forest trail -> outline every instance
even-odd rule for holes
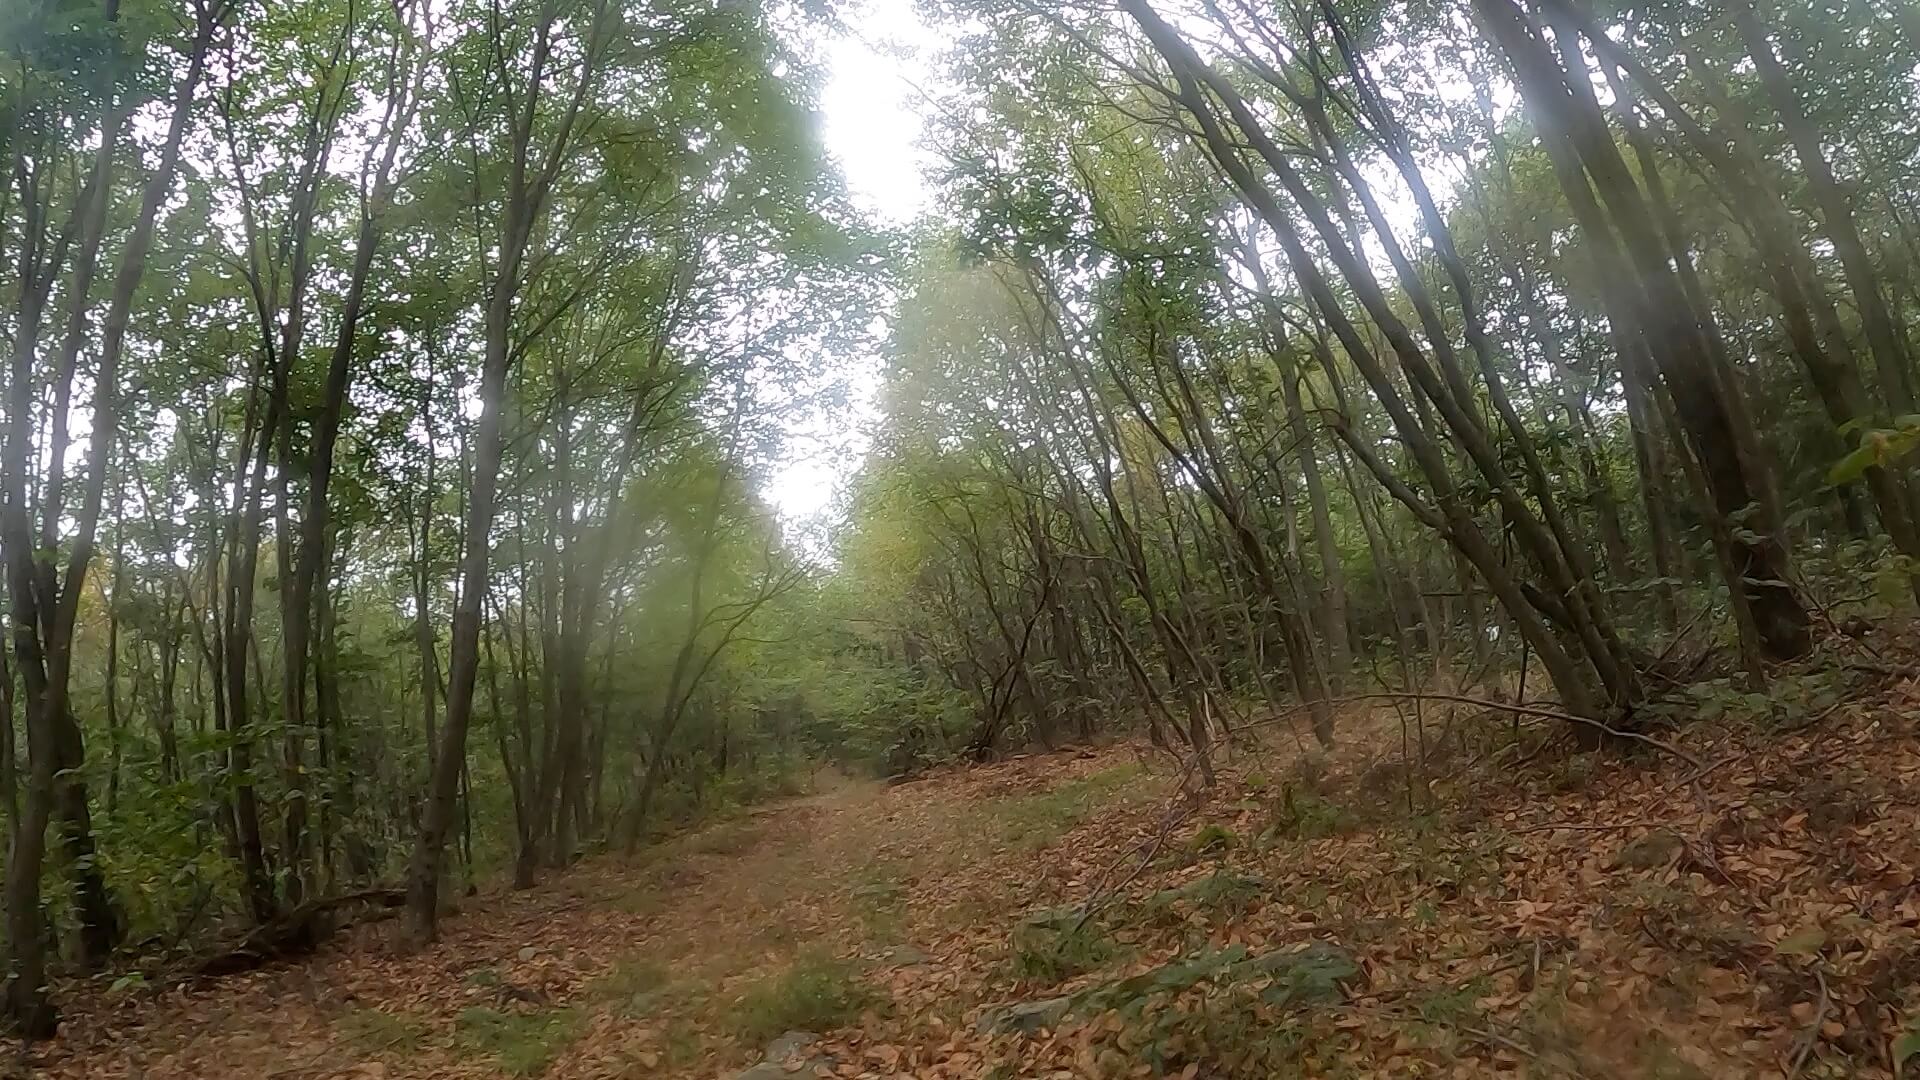
[[[60,1040],[15,1063],[35,1075],[102,1077],[444,1078],[543,1075],[562,1077],[709,1075],[741,1057],[743,1032],[727,1006],[760,978],[821,956],[847,954],[882,965],[911,939],[931,953],[963,941],[973,928],[961,919],[948,934],[934,929],[964,911],[981,918],[1019,907],[1030,895],[1019,868],[1085,815],[1127,807],[1165,786],[1122,748],[1084,757],[1069,752],[947,774],[893,788],[825,773],[815,794],[756,807],[627,859],[602,856],[525,892],[493,891],[471,899],[443,925],[442,942],[421,954],[398,945],[398,921],[360,927],[306,963],[270,968],[191,989],[76,993]],[[945,978],[916,963],[934,997]]]
[[[411,956],[389,943],[397,924],[367,926],[310,960],[187,990],[80,994],[60,1040],[37,1051],[39,1076],[177,1078],[738,1077],[789,1030],[820,1034],[794,1061],[745,1076],[1482,1076],[1890,1076],[1920,993],[1920,809],[1910,795],[1920,781],[1920,692],[1909,682],[1864,696],[1784,735],[1717,721],[1689,726],[1677,750],[1607,761],[1535,745],[1551,728],[1512,730],[1504,718],[1431,715],[1427,792],[1412,815],[1392,709],[1342,717],[1343,745],[1325,757],[1280,736],[1224,765],[1219,786],[1199,807],[1176,795],[1177,770],[1131,746],[1033,755],[890,787],[847,780],[691,833],[631,859],[600,857],[529,892],[484,894],[446,922],[442,944]],[[1537,750],[1532,769],[1498,768]]]

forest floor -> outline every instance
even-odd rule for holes
[[[88,992],[71,1001],[63,1037],[15,1063],[49,1077],[213,1078],[737,1077],[788,1031],[820,1036],[785,1064],[761,1065],[750,1077],[1411,1076],[1898,1077],[1902,1055],[1920,1048],[1920,710],[1920,685],[1881,679],[1807,713],[1698,721],[1670,736],[1669,750],[1572,755],[1547,721],[1512,729],[1506,717],[1427,714],[1429,762],[1411,785],[1392,708],[1343,715],[1340,748],[1322,756],[1273,724],[1261,749],[1235,754],[1203,801],[1182,796],[1176,767],[1133,746],[1039,754],[890,787],[847,781],[689,834],[632,859],[597,858],[532,890],[473,897],[426,952],[398,948],[395,923],[367,925],[308,960],[193,987]]]

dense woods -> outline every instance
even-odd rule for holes
[[[1920,442],[1920,17],[1904,1],[1521,0],[1055,5],[966,0],[926,11],[949,39],[928,112],[934,210],[894,228],[861,211],[820,140],[818,44],[858,17],[826,6],[548,0],[241,3],[236,0],[21,0],[0,11],[0,286],[7,357],[0,462],[0,549],[12,646],[0,658],[0,808],[6,813],[6,1018],[29,1038],[55,1031],[54,983],[294,921],[344,895],[403,889],[417,939],[469,884],[533,881],[595,849],[630,849],[717,806],[777,794],[818,761],[879,775],[1140,731],[1204,787],[1223,743],[1272,726],[1331,746],[1340,702],[1382,694],[1408,703],[1407,761],[1433,749],[1420,702],[1442,697],[1559,724],[1577,747],[1605,752],[1719,696],[1764,694],[1781,671],[1911,613],[1920,589],[1920,516],[1910,451]],[[845,426],[866,389],[878,418],[825,537],[777,514],[769,493],[797,435]],[[833,358],[877,356],[877,369],[850,380]]]
[[[1842,620],[1908,608],[1914,590],[1911,482],[1915,48],[1910,15],[1865,4],[1756,11],[1743,3],[1606,10],[1557,1],[1526,8],[1502,1],[1465,6],[1211,5],[1178,12],[1122,3],[1125,19],[1014,7],[966,42],[955,76],[978,104],[940,130],[951,219],[927,226],[907,279],[886,387],[886,432],[855,497],[845,564],[864,589],[890,579],[915,618],[888,645],[961,689],[968,718],[942,733],[984,754],[1010,733],[1072,738],[1099,716],[1139,711],[1155,741],[1206,758],[1219,731],[1297,699],[1328,741],[1327,701],[1374,690],[1504,688],[1535,668],[1585,745],[1636,726],[1674,693],[1674,660],[1720,644],[1751,690]]]
[[[441,881],[510,867],[522,881],[602,840],[631,844],[761,756],[788,751],[753,723],[773,692],[755,680],[742,628],[764,609],[791,601],[804,573],[757,488],[781,419],[819,391],[786,357],[864,332],[854,289],[869,249],[819,148],[776,12],[704,6],[341,4],[245,6],[32,2],[7,8],[3,120],[9,349],[4,546],[12,624],[7,731],[9,1013],[31,1035],[52,1030],[45,963],[56,936],[75,968],[101,970],[115,951],[192,942],[235,916],[264,925],[349,888],[409,880],[421,932],[431,934]]]

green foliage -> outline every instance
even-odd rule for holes
[[[339,1017],[333,1024],[337,1033],[360,1052],[375,1056],[406,1056],[419,1052],[428,1042],[433,1032],[423,1019],[407,1014],[368,1008],[354,1008]]]
[[[1691,721],[1738,722],[1766,729],[1792,729],[1811,722],[1848,700],[1851,692],[1847,673],[1838,669],[1816,669],[1803,672],[1784,672],[1763,690],[1745,689],[1731,680],[1702,681],[1684,688],[1677,703],[1667,705],[1663,712],[1677,724]]]
[[[1115,799],[1130,786],[1138,782],[1142,771],[1139,766],[1130,764],[1111,768],[1062,783],[1043,793],[1000,800],[989,809],[1007,841],[1021,847],[1037,848],[1046,845]]]
[[[550,1064],[579,1035],[584,1019],[576,1010],[562,1009],[516,1012],[484,1008],[469,1008],[460,1013],[455,1022],[455,1046],[467,1054],[490,1057],[502,1071],[513,1077],[535,1077],[545,1075]]]
[[[1253,910],[1266,894],[1266,884],[1262,879],[1237,872],[1223,865],[1213,871],[1182,886],[1154,893],[1144,904],[1144,911],[1151,916],[1183,921],[1192,913],[1203,913],[1222,918],[1232,918]]]
[[[1903,1026],[1899,1035],[1894,1041],[1891,1048],[1891,1054],[1896,1070],[1920,1053],[1920,1018],[1909,1018]]]
[[[59,456],[67,502],[45,507],[50,522],[73,521],[90,484],[103,508],[97,526],[56,544],[94,557],[60,588],[77,603],[72,640],[41,645],[75,660],[69,701],[88,755],[71,773],[92,799],[93,855],[72,872],[100,876],[130,940],[183,943],[248,917],[245,877],[218,837],[259,829],[262,853],[247,859],[278,895],[314,895],[323,876],[343,888],[399,879],[418,824],[421,778],[446,719],[455,593],[487,597],[454,878],[474,881],[515,863],[519,816],[560,812],[531,804],[562,728],[595,733],[573,752],[583,770],[544,790],[588,793],[564,814],[594,823],[579,850],[803,789],[816,746],[776,711],[792,688],[762,675],[775,635],[758,632],[809,571],[760,488],[794,418],[845,389],[841,372],[768,359],[858,351],[870,335],[879,243],[851,209],[815,118],[813,60],[790,36],[814,31],[814,14],[673,1],[596,20],[582,3],[209,5],[207,27],[162,5],[33,0],[0,13],[0,151],[31,166],[30,199],[0,198],[0,276],[43,275],[52,303],[31,332],[6,334],[32,384],[22,429],[59,430],[108,402],[95,391],[115,280],[134,282],[100,473],[83,425]],[[178,169],[158,172],[174,99],[187,101]],[[462,535],[480,481],[500,494],[482,533]],[[482,477],[484,416],[501,421],[498,473]],[[160,210],[150,245],[135,222],[150,181]],[[485,579],[461,581],[460,554],[471,547],[489,558]],[[312,558],[312,607],[288,604]],[[490,389],[484,358],[505,355],[504,387]],[[281,677],[304,662],[297,709]],[[81,379],[60,358],[69,321]],[[88,225],[98,154],[102,221]],[[513,310],[503,326],[485,314],[495,295]],[[100,270],[94,289],[74,288],[81,264]],[[26,489],[59,488],[36,463]],[[669,764],[640,791],[648,760]]]
[[[1275,806],[1271,819],[1262,834],[1267,840],[1282,839],[1308,840],[1333,835],[1351,828],[1355,822],[1352,815],[1342,806],[1317,794],[1287,786]]]
[[[657,961],[638,956],[618,959],[611,971],[593,981],[587,989],[591,997],[615,1002],[621,1015],[636,1019],[646,1016],[670,994],[674,981],[671,971]]]
[[[1114,958],[1119,950],[1109,933],[1095,920],[1075,908],[1036,913],[1023,918],[1012,930],[1009,937],[1009,965],[1014,978],[1047,985],[1099,968]]]
[[[765,978],[749,987],[734,1007],[732,1023],[741,1036],[751,1041],[764,1041],[789,1030],[822,1033],[851,1024],[864,1011],[878,1005],[882,999],[850,964],[822,952],[807,951],[798,956],[782,973]]]
[[[1195,855],[1221,855],[1240,845],[1240,838],[1230,829],[1217,823],[1208,823],[1188,839],[1186,847],[1189,853]]]
[[[1895,418],[1891,428],[1873,428],[1854,423],[1841,431],[1844,436],[1857,427],[1860,441],[1857,447],[1832,466],[1827,475],[1828,482],[1835,485],[1847,484],[1858,480],[1868,469],[1893,467],[1920,445],[1920,415],[1904,415]]]
[[[1313,11],[1231,39],[1285,46],[1272,80],[1222,57],[1249,109],[1222,121],[1230,147],[1260,118],[1339,225],[1304,218],[1262,157],[1216,161],[1163,85],[1164,58],[1132,21],[1077,9],[1044,20],[989,4],[930,5],[951,41],[928,126],[933,210],[884,236],[852,205],[817,116],[835,4],[651,3],[535,2],[220,4],[207,65],[189,64],[197,27],[167,4],[32,0],[0,6],[0,295],[22,378],[0,426],[34,438],[0,501],[44,512],[50,567],[81,557],[37,653],[72,661],[67,696],[94,853],[19,877],[44,888],[13,914],[55,924],[12,948],[75,937],[74,881],[105,886],[130,942],[192,943],[249,919],[249,872],[282,899],[401,875],[451,701],[473,708],[450,889],[507,871],[536,837],[542,866],[723,821],[747,805],[808,792],[825,764],[885,776],[1136,732],[1192,760],[1178,737],[1287,709],[1320,670],[1351,693],[1370,659],[1386,682],[1553,671],[1562,697],[1601,675],[1600,657],[1539,666],[1540,650],[1586,640],[1558,625],[1519,642],[1536,605],[1484,587],[1501,567],[1544,568],[1520,521],[1537,509],[1620,649],[1665,659],[1734,642],[1740,580],[1716,581],[1717,539],[1791,548],[1794,596],[1828,605],[1842,634],[1912,610],[1918,551],[1877,482],[1911,479],[1920,418],[1905,411],[1915,299],[1913,25],[1867,4],[1776,13],[1789,95],[1760,79],[1737,32],[1670,4],[1619,22],[1619,44],[1708,129],[1700,143],[1665,129],[1627,167],[1653,193],[1696,282],[1648,294],[1673,311],[1621,310],[1619,269],[1571,203],[1528,108],[1485,105],[1512,95],[1498,45],[1461,49],[1454,16],[1424,3],[1345,11],[1380,82],[1355,72]],[[1719,450],[1619,353],[1643,313],[1712,329],[1656,383],[1724,359],[1730,420],[1752,417],[1764,446],[1723,461],[1702,500],[1680,458]],[[1830,672],[1782,669],[1764,689],[1722,679],[1655,695],[1649,719],[1812,726],[1856,689]],[[1329,801],[1312,751],[1291,778],[1249,784],[1277,802],[1259,842],[1333,835],[1417,786],[1405,767],[1370,769],[1349,808]],[[981,821],[984,840],[1034,850],[1144,787],[1130,766],[998,802]],[[1370,222],[1328,163],[1342,138],[1364,172],[1395,157],[1388,131],[1434,180],[1437,220]],[[776,480],[809,449],[865,453],[829,524],[782,517]],[[1385,83],[1396,116],[1314,126],[1315,74],[1343,92]],[[1787,121],[1801,109],[1846,185],[1838,214]],[[1413,256],[1408,277],[1333,273],[1346,229],[1364,267],[1392,242]],[[476,670],[454,672],[457,596],[481,601]],[[693,834],[686,848],[727,857],[757,839],[744,822]],[[1584,755],[1545,766],[1547,789],[1570,793],[1610,763]],[[1313,291],[1275,241],[1294,231],[1329,285]],[[870,896],[863,917],[876,938],[899,932],[893,898]],[[1223,860],[1241,838],[1209,825],[1184,846]],[[1446,548],[1474,531],[1498,542],[1476,571]],[[1174,31],[1225,41],[1201,4]],[[160,174],[174,99],[186,151]],[[138,222],[149,182],[160,209],[150,240]],[[15,747],[32,680],[17,675]]]
[[[1486,994],[1485,980],[1474,980],[1463,987],[1442,987],[1415,995],[1409,1002],[1422,1021],[1440,1026],[1457,1026],[1477,1015],[1480,1010],[1475,1002]]]
[[[1154,996],[1183,992],[1202,982],[1213,981],[1225,983],[1233,980],[1235,966],[1245,962],[1248,954],[1243,945],[1219,949],[1205,949],[1152,969],[1148,972],[1096,987],[1074,997],[1076,1007],[1097,1011],[1116,1009],[1130,1016],[1139,1015]]]
[[[1070,997],[1072,1010],[1090,1014],[1116,1009],[1128,1022],[1126,1041],[1159,1071],[1176,1071],[1190,1063],[1232,1075],[1286,1075],[1293,1071],[1307,1038],[1297,1016],[1302,1007],[1327,1004],[1341,999],[1344,984],[1360,973],[1351,956],[1329,946],[1314,944],[1302,950],[1250,956],[1243,945],[1200,949],[1141,974],[1088,988]],[[1168,1006],[1173,998],[1181,998],[1179,1007]]]

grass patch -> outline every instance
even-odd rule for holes
[[[1100,967],[1117,956],[1118,948],[1105,929],[1075,909],[1037,913],[1022,920],[1010,934],[1009,957],[1012,973],[1019,979],[1046,984],[1051,984]]]
[[[1475,979],[1463,987],[1443,987],[1415,994],[1408,1001],[1421,1023],[1436,1025],[1458,1026],[1478,1019],[1479,1011],[1476,1001],[1488,990],[1484,979]]]
[[[1262,838],[1267,840],[1286,839],[1309,840],[1330,836],[1347,830],[1356,825],[1352,815],[1342,806],[1310,791],[1288,788],[1276,807],[1274,815]]]
[[[615,1002],[621,1014],[629,1019],[646,1015],[666,997],[673,981],[672,974],[664,964],[656,960],[630,956],[618,960],[611,971],[595,980],[588,987],[588,993],[593,999]]]
[[[681,844],[681,853],[688,854],[717,855],[721,856],[739,854],[753,847],[758,840],[759,832],[756,822],[749,818],[737,818],[707,827],[686,837]]]
[[[1221,855],[1240,845],[1240,839],[1233,830],[1217,823],[1208,823],[1196,832],[1187,843],[1187,851],[1194,856],[1211,855]]]
[[[673,1018],[668,1021],[660,1036],[660,1058],[658,1065],[669,1068],[683,1068],[692,1064],[700,1058],[703,1048],[700,1032],[693,1024],[683,1018]]]
[[[860,980],[853,966],[824,953],[803,953],[783,972],[751,985],[737,1004],[734,1026],[744,1038],[761,1042],[788,1031],[801,1030],[819,1033],[845,1026],[880,999],[873,989]]]
[[[471,1055],[492,1057],[504,1072],[515,1077],[543,1076],[553,1059],[579,1035],[582,1017],[572,1009],[547,1010],[529,1013],[509,1012],[488,1008],[470,1008],[460,1013],[455,1024],[456,1046]]]
[[[878,943],[895,943],[903,940],[905,932],[904,904],[906,888],[889,867],[876,867],[866,873],[863,880],[849,891],[849,906],[861,925],[866,939]]]
[[[1214,872],[1179,887],[1163,890],[1148,897],[1141,906],[1141,914],[1151,921],[1165,925],[1185,926],[1191,915],[1198,914],[1211,918],[1233,919],[1252,911],[1265,897],[1267,886],[1263,880],[1222,867]]]
[[[1497,887],[1501,874],[1502,833],[1428,825],[1436,819],[1424,817],[1413,819],[1406,828],[1384,828],[1377,832],[1381,845],[1397,857],[1391,874],[1409,887],[1430,892],[1435,899],[1445,901],[1482,888]]]
[[[1099,771],[1064,783],[1044,793],[1005,800],[993,806],[990,811],[997,820],[1004,838],[1015,845],[1030,847],[1044,846],[1106,804],[1143,773],[1139,764],[1130,763]]]
[[[393,1054],[410,1055],[421,1052],[431,1035],[431,1029],[423,1019],[407,1014],[396,1014],[370,1008],[354,1008],[336,1020],[335,1029],[342,1038],[359,1050],[374,1056]]]
[[[634,888],[617,891],[602,897],[599,902],[605,907],[624,914],[640,917],[651,917],[659,915],[666,907],[666,898],[658,887],[649,882]]]

